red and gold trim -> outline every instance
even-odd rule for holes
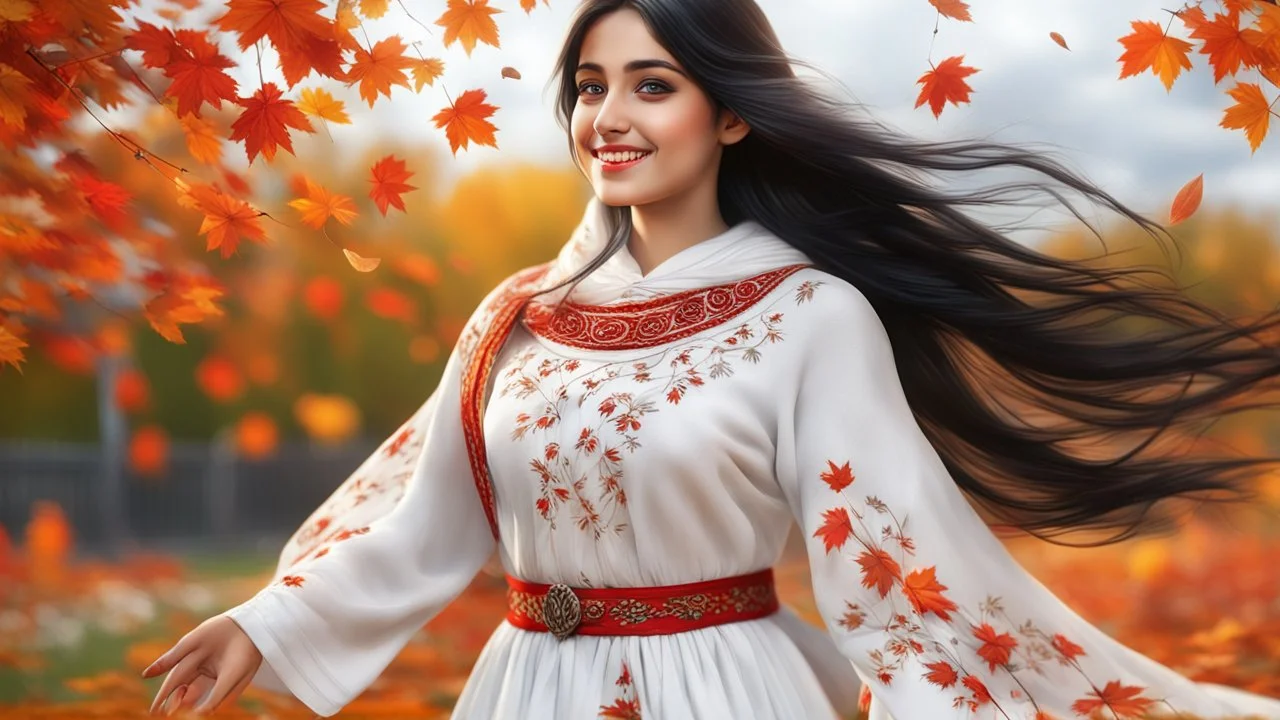
[[[511,277],[483,313],[478,323],[480,334],[473,348],[463,359],[463,372],[461,380],[461,402],[462,426],[475,484],[494,538],[500,537],[492,478],[488,466],[483,427],[483,415],[486,391],[492,366],[530,295],[540,289],[540,282],[551,267],[550,263],[529,268]]]
[[[745,311],[772,291],[790,275],[812,265],[796,264],[779,268],[732,283],[684,291],[644,301],[603,305],[587,305],[565,301],[558,310],[536,301],[528,304],[524,310],[523,324],[531,333],[560,344],[589,350],[623,350],[651,347],[676,341],[723,323]]]
[[[771,567],[754,573],[702,582],[657,587],[607,588],[581,588],[525,582],[508,575],[508,623],[523,629],[554,633],[559,637],[575,634],[596,636],[672,634],[711,626],[766,617],[780,609]],[[553,612],[547,605],[567,593],[572,593],[570,611],[563,610],[563,601]]]

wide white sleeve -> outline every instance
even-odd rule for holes
[[[1144,712],[1191,712],[1210,719],[1248,714],[1280,719],[1280,701],[1193,682],[1115,641],[1077,615],[1020,566],[971,507],[917,423],[906,400],[886,330],[869,302],[854,286],[830,276],[797,311],[805,325],[794,336],[802,342],[792,385],[780,384],[777,466],[780,484],[806,537],[816,604],[841,653],[850,660],[872,694],[872,718],[919,719],[1081,717],[1100,710],[1108,717],[1137,717]]]
[[[359,695],[389,664],[413,635],[468,586],[496,546],[474,483],[461,424],[460,395],[463,355],[455,346],[436,391],[304,523],[285,546],[273,582],[244,603],[222,613],[238,623],[262,653],[264,661],[252,684],[276,691],[287,691],[320,716],[331,716]]]

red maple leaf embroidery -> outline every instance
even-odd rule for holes
[[[971,675],[966,675],[962,681],[963,685],[973,693],[974,698],[971,707],[976,708],[976,706],[991,702],[991,696],[984,683],[976,677]]]
[[[1155,701],[1141,696],[1144,688],[1133,686],[1124,686],[1118,681],[1110,681],[1102,690],[1089,693],[1092,697],[1087,697],[1076,701],[1072,706],[1072,710],[1078,714],[1085,715],[1104,708],[1110,710],[1119,719],[1141,717]]]
[[[301,587],[304,583],[304,577],[293,575],[287,575],[282,578],[281,581],[286,587]]]
[[[387,452],[389,456],[393,456],[399,453],[410,438],[413,432],[413,428],[406,428],[396,437],[388,447]]]
[[[933,612],[946,622],[950,620],[949,611],[958,609],[957,605],[941,593],[948,587],[937,582],[935,575],[935,569],[933,566],[911,572],[905,579],[903,583],[903,592],[910,602],[917,613],[921,615],[927,612]]]
[[[950,688],[958,681],[959,677],[957,671],[947,661],[936,661],[938,662],[924,664],[931,671],[924,676],[925,681],[938,685],[944,689]]]
[[[987,623],[973,629],[973,635],[984,644],[977,650],[977,654],[989,663],[990,670],[994,671],[996,667],[1008,663],[1013,649],[1018,645],[1017,641],[1012,635],[1005,633],[999,633]]]
[[[817,528],[813,535],[823,540],[826,551],[829,555],[831,550],[841,548],[851,535],[853,531],[849,514],[845,508],[833,508],[823,513],[823,524]]]
[[[1061,634],[1055,634],[1052,643],[1053,647],[1068,660],[1074,660],[1075,657],[1086,654],[1082,648],[1069,640]]]
[[[856,560],[862,566],[863,577],[862,585],[867,588],[876,588],[882,598],[886,596],[893,586],[894,582],[902,580],[901,569],[897,562],[884,550],[878,548],[862,553]]]
[[[820,476],[835,492],[839,492],[852,483],[854,479],[849,462],[845,462],[842,466],[836,466],[833,461],[827,460],[830,470],[822,472]]]

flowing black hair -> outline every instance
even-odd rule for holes
[[[753,0],[584,0],[574,14],[557,66],[558,121],[568,131],[577,96],[575,74],[584,35],[598,18],[631,7],[718,108],[733,111],[751,128],[744,140],[724,148],[718,180],[718,207],[727,224],[753,219],[804,253],[820,268],[851,283],[868,298],[888,331],[909,406],[958,485],[987,519],[1051,540],[1073,531],[1102,531],[1105,537],[1082,544],[1102,544],[1174,526],[1169,499],[1240,500],[1251,498],[1249,478],[1279,459],[1154,451],[1163,447],[1201,447],[1195,424],[1266,404],[1248,400],[1280,372],[1276,311],[1248,322],[1232,320],[1187,296],[1156,268],[1107,268],[1039,253],[964,213],[968,208],[1012,206],[1029,198],[1053,201],[1092,228],[1066,195],[1075,194],[1132,220],[1162,245],[1169,233],[1039,151],[985,142],[926,142],[900,136],[797,74],[763,13]],[[1007,182],[974,191],[944,190],[943,173],[967,173],[994,168],[1034,171],[1036,181]],[[598,257],[549,291],[584,279],[627,241],[631,229],[629,207],[609,208],[614,233]],[[1125,450],[1104,458],[1079,446],[1103,438],[1128,440]],[[1032,425],[1029,417],[1054,420]]]

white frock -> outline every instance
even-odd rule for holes
[[[1280,701],[1191,680],[1125,647],[1079,617],[1018,565],[959,491],[906,405],[887,335],[872,307],[854,286],[809,266],[807,258],[752,221],[678,253],[644,277],[624,247],[575,290],[566,313],[553,319],[541,304],[522,315],[504,344],[487,348],[485,332],[513,287],[561,278],[604,246],[602,207],[594,200],[557,260],[514,276],[482,301],[448,360],[440,385],[417,412],[336,490],[284,547],[274,582],[227,614],[242,627],[265,657],[254,684],[293,695],[321,716],[332,716],[375,680],[415,632],[462,591],[497,547],[505,571],[526,581],[585,587],[671,586],[754,572],[777,563],[792,522],[800,523],[808,544],[815,596],[827,634],[789,612],[671,635],[557,638],[501,622],[487,643],[453,712],[459,720],[584,720],[596,718],[814,720],[851,715],[862,682],[871,690],[871,719],[1078,718],[1100,709],[1106,718],[1189,712],[1207,718],[1280,716]],[[489,351],[493,361],[482,419],[466,417],[468,369]],[[474,441],[482,426],[485,454],[476,458]]]

